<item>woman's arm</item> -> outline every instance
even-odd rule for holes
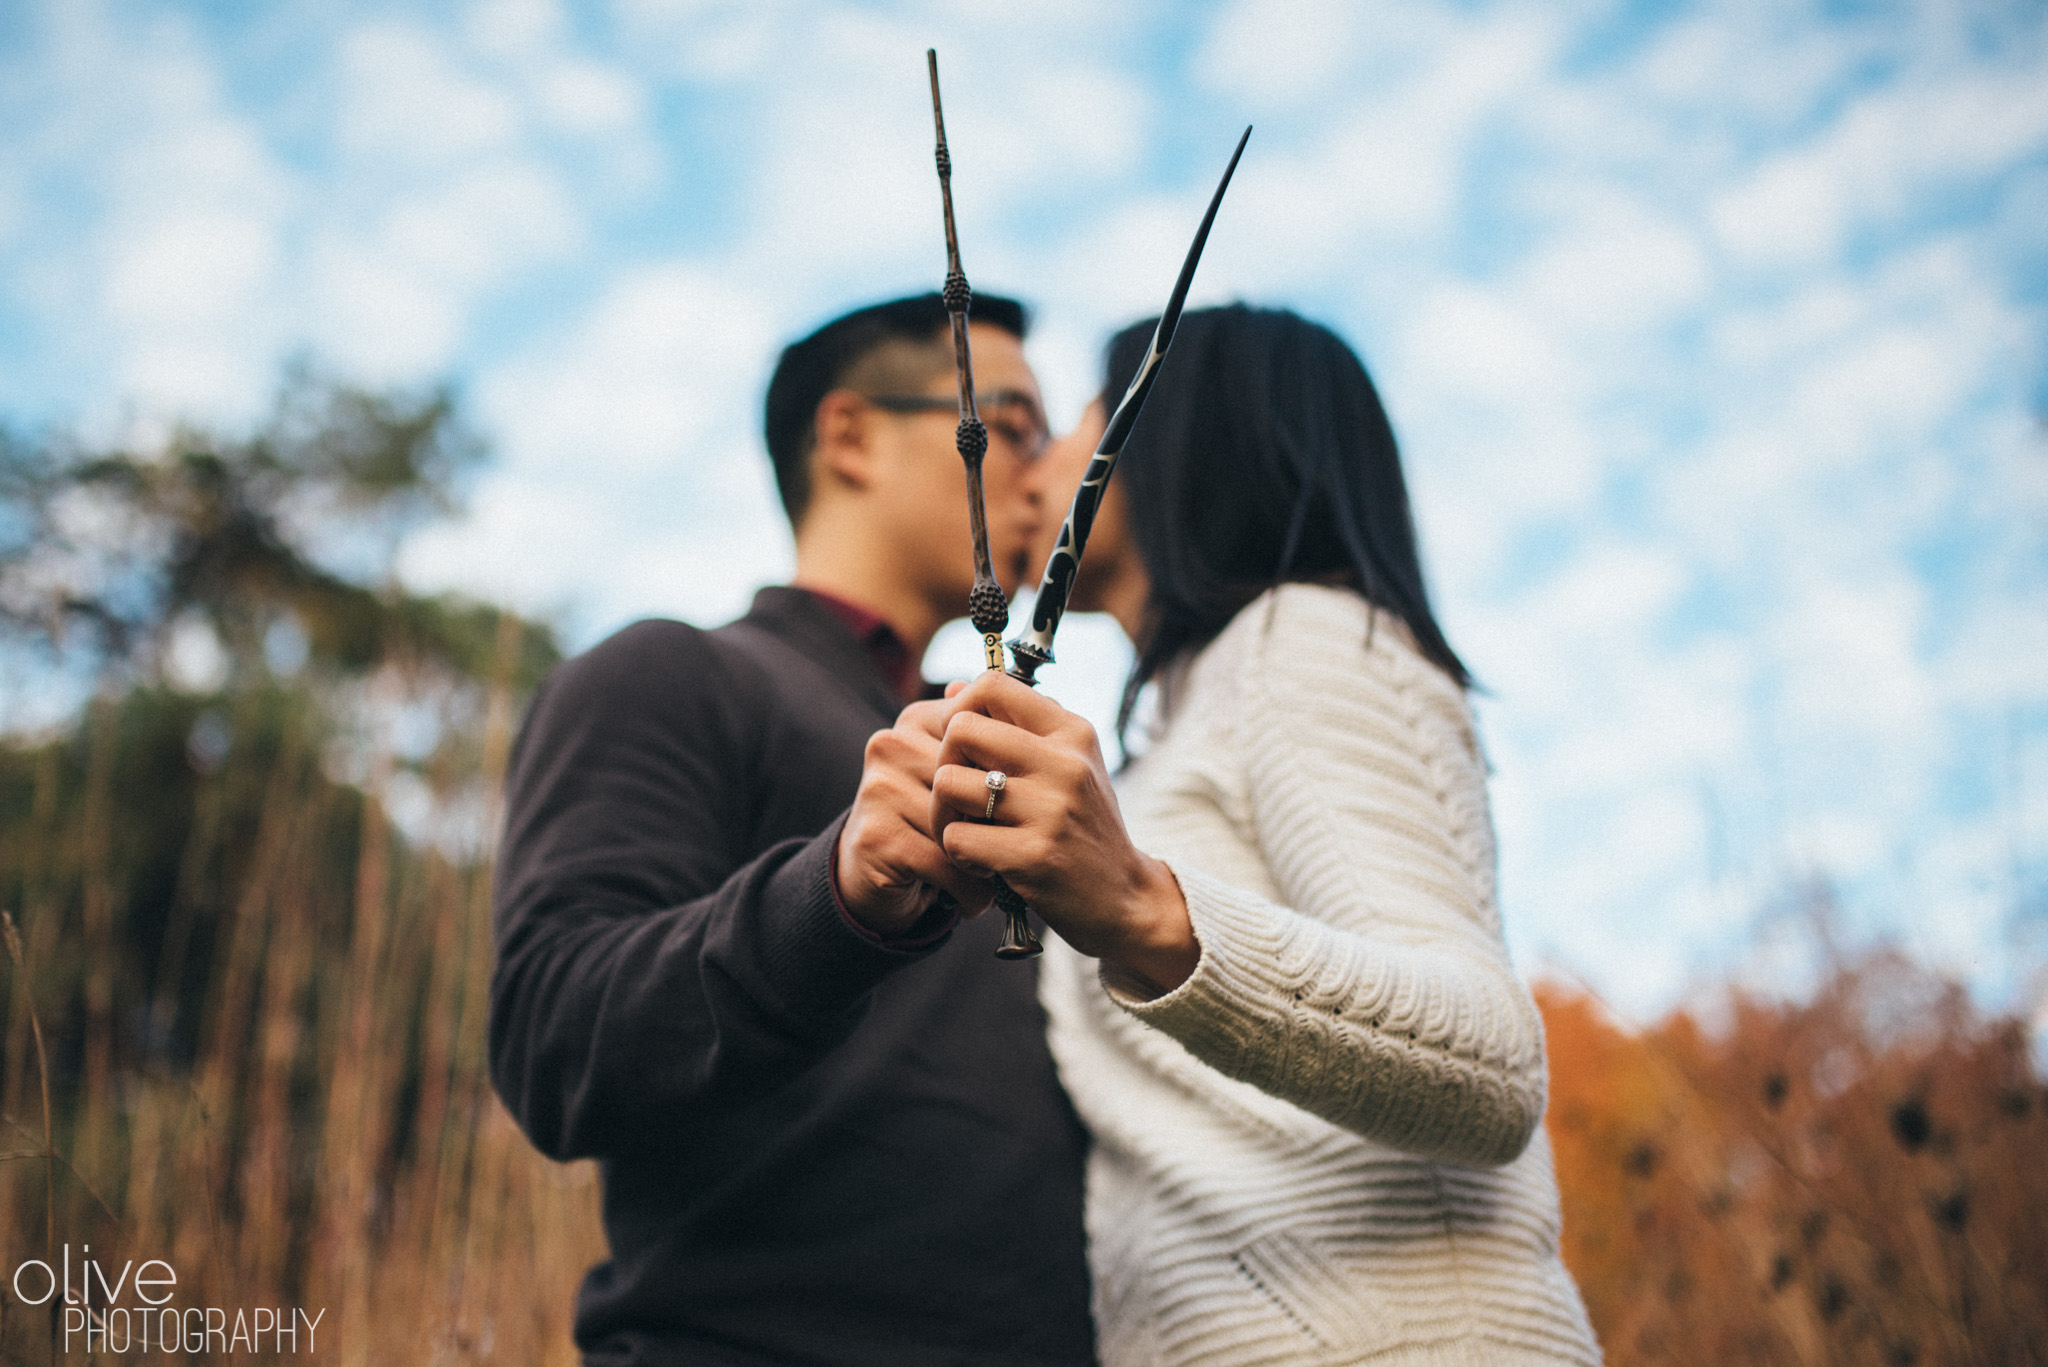
[[[1356,1132],[1404,1150],[1476,1162],[1505,1163],[1521,1153],[1542,1117],[1545,1084],[1540,1017],[1506,957],[1492,897],[1494,855],[1481,760],[1472,744],[1463,696],[1383,617],[1368,641],[1362,603],[1332,590],[1283,593],[1261,629],[1241,633],[1224,687],[1222,735],[1243,782],[1244,811],[1278,897],[1271,901],[1176,865],[1203,958],[1186,984],[1153,1000],[1122,999],[1133,1015],[1172,1035],[1211,1066]]]
[[[1106,856],[1089,865],[1056,858],[1055,821],[1104,820],[1104,807],[1067,788],[1014,815],[1031,834],[1007,839],[988,826],[956,825],[943,834],[948,851],[1004,873],[1076,947],[1105,959],[1104,981],[1121,1007],[1179,1041],[1210,1066],[1364,1136],[1406,1151],[1476,1163],[1508,1163],[1522,1152],[1542,1115],[1545,1085],[1540,1022],[1529,995],[1508,964],[1491,903],[1492,849],[1480,762],[1471,749],[1462,699],[1384,620],[1368,644],[1363,604],[1329,590],[1284,594],[1268,621],[1217,646],[1234,652],[1200,679],[1174,722],[1177,730],[1209,712],[1228,767],[1241,779],[1242,827],[1266,862],[1277,897],[1269,899],[1201,873],[1199,856],[1171,864],[1199,958],[1183,982],[1155,995],[1129,979],[1114,953],[1119,919],[1156,927],[1160,913],[1127,891],[1149,884],[1121,870],[1143,865]],[[1007,736],[987,717],[959,720],[961,754],[1001,757]],[[1009,762],[1043,765],[1049,788],[1072,758],[1050,763],[1024,747],[1012,747]],[[1047,739],[1054,747],[1073,727],[1064,721]],[[963,787],[972,770],[937,778]]]

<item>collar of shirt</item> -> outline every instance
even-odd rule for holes
[[[920,662],[912,659],[908,647],[890,624],[872,611],[831,594],[812,588],[805,588],[807,592],[846,626],[860,643],[871,661],[899,699],[906,703],[931,695],[931,688],[921,677]]]

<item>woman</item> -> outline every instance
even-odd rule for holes
[[[1087,1187],[1100,1354],[1104,1363],[1591,1363],[1600,1360],[1576,1290],[1558,1256],[1558,1200],[1541,1122],[1545,1083],[1540,1018],[1507,961],[1495,902],[1493,841],[1464,668],[1429,611],[1395,442],[1370,378],[1338,337],[1291,314],[1238,306],[1188,314],[1096,523],[1074,604],[1113,612],[1137,649],[1122,719],[1146,682],[1158,686],[1158,722],[1111,794],[1092,730],[1050,700],[996,674],[970,684],[950,704],[933,790],[933,832],[957,863],[1007,876],[1066,942],[1049,944],[1040,987],[1061,1077],[1094,1137]],[[1150,337],[1149,322],[1112,341],[1103,396],[1120,396]],[[1100,401],[1065,450],[1068,489],[1103,425]],[[1010,776],[993,803],[983,770]]]

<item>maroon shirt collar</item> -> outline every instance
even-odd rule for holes
[[[912,658],[906,644],[892,626],[879,615],[861,606],[815,588],[804,588],[818,603],[829,611],[851,631],[881,675],[899,699],[907,703],[928,695],[929,688],[921,676],[920,662]]]

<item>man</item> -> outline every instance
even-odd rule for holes
[[[761,591],[746,618],[710,632],[669,621],[633,625],[555,672],[536,696],[512,760],[496,910],[490,1054],[497,1088],[534,1143],[553,1158],[600,1158],[610,1258],[590,1271],[579,1296],[575,1334],[590,1363],[1068,1364],[1094,1359],[1080,1206],[1085,1139],[1052,1073],[1031,967],[993,958],[1000,917],[958,918],[986,903],[989,889],[953,867],[914,820],[892,774],[931,770],[938,742],[889,726],[901,706],[926,692],[916,668],[934,631],[963,610],[973,578],[946,314],[936,294],[867,308],[832,322],[785,351],[766,396],[766,439],[797,543],[795,584]],[[1018,304],[980,297],[970,331],[990,448],[985,470],[991,544],[1006,587],[1014,587],[1040,513],[1024,475],[1046,437]]]

